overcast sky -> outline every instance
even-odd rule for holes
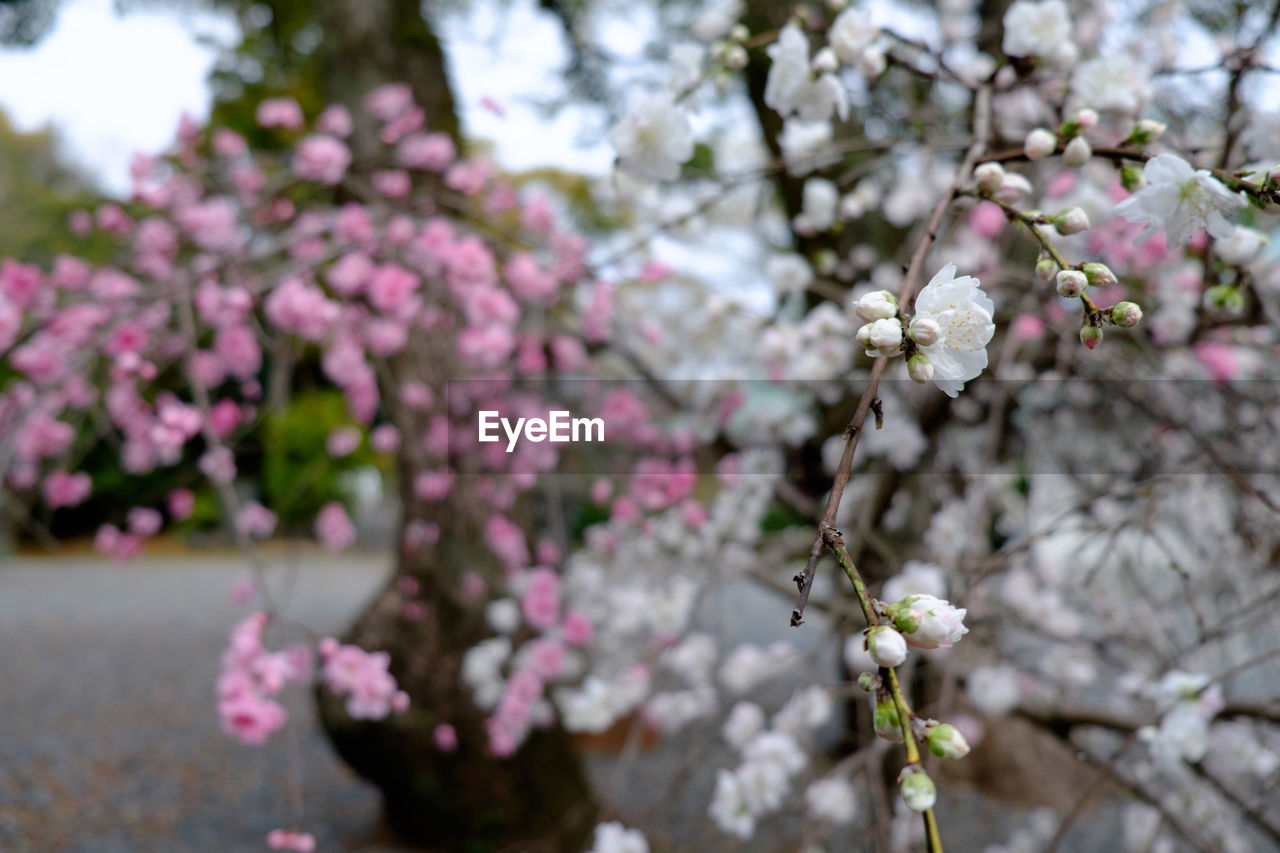
[[[212,51],[195,43],[195,34],[202,33],[229,39],[235,31],[230,24],[211,15],[141,12],[120,19],[111,12],[112,0],[66,0],[53,30],[32,50],[0,50],[0,103],[20,129],[29,130],[50,123],[61,133],[68,153],[115,192],[128,187],[127,165],[132,151],[161,149],[172,138],[179,116],[185,111],[200,119],[208,114],[209,94],[204,82],[215,58]]]
[[[0,49],[0,105],[20,129],[31,130],[50,123],[62,135],[67,153],[113,193],[128,192],[128,162],[133,152],[162,150],[172,139],[179,118],[184,111],[199,119],[207,117],[210,97],[205,82],[217,51],[198,42],[197,36],[211,36],[223,43],[234,43],[235,29],[230,21],[211,14],[163,10],[138,12],[119,18],[112,11],[112,0],[65,0],[54,29],[32,50]],[[550,118],[522,99],[547,97],[564,89],[559,73],[566,60],[557,23],[527,0],[515,0],[498,14],[493,4],[476,4],[468,19],[452,18],[443,28],[465,123],[472,137],[498,140],[498,157],[507,168],[519,169],[542,165],[570,165],[579,170],[600,173],[608,170],[612,156],[598,134],[583,134],[592,123],[581,110],[567,109]],[[479,104],[488,95],[506,108],[502,118]]]

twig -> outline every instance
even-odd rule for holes
[[[888,357],[880,356],[875,361],[851,421],[845,431],[845,445],[805,568],[795,579],[798,586],[798,597],[791,615],[791,626],[801,625],[816,570],[824,545],[824,531],[831,527],[837,514],[842,496],[851,474],[854,455],[867,416],[877,396],[879,382],[887,367]],[[991,95],[989,87],[984,86],[976,92],[974,100],[974,139],[958,169],[951,188],[935,207],[926,226],[926,232],[912,255],[897,297],[899,305],[905,308],[912,303],[925,258],[937,235],[942,219],[955,196],[964,185],[973,169],[986,150],[990,127]]]

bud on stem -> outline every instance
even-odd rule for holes
[[[969,753],[970,747],[966,740],[956,727],[950,724],[941,723],[930,727],[926,735],[926,745],[930,752],[942,758],[953,759],[960,759]]]
[[[1087,275],[1083,271],[1069,269],[1058,272],[1056,279],[1056,288],[1058,295],[1067,298],[1075,298],[1084,293],[1088,283]]]
[[[974,173],[975,182],[978,190],[982,193],[993,194],[1000,190],[1005,178],[1005,171],[999,163],[989,162],[981,164],[975,168]]]
[[[1230,284],[1221,284],[1208,288],[1204,294],[1204,302],[1206,306],[1222,313],[1233,315],[1239,315],[1244,311],[1245,303],[1243,294],[1238,288]]]
[[[1088,285],[1099,287],[1104,287],[1116,284],[1118,280],[1114,273],[1104,264],[1097,262],[1090,262],[1083,265],[1082,269],[1088,280]]]
[[[1090,223],[1087,215],[1081,207],[1073,207],[1060,212],[1049,220],[1060,233],[1065,236],[1080,233],[1089,229]]]
[[[934,368],[928,357],[921,353],[916,353],[909,358],[907,362],[909,376],[914,381],[920,384],[925,384],[931,381],[934,376]]]
[[[1087,164],[1092,157],[1092,149],[1087,140],[1082,136],[1077,136],[1068,143],[1063,152],[1063,162],[1070,167],[1078,168]]]
[[[881,625],[870,628],[867,639],[867,648],[873,660],[881,667],[896,667],[905,661],[907,650],[905,638],[895,629],[886,625]]]
[[[1125,328],[1132,328],[1138,325],[1143,316],[1142,308],[1134,302],[1122,301],[1113,307],[1111,313],[1112,321],[1118,326]]]
[[[873,722],[876,733],[881,738],[893,743],[903,743],[903,736],[900,719],[896,706],[887,693],[882,692],[878,697],[873,712]]]
[[[936,786],[928,775],[917,765],[907,765],[899,776],[900,792],[904,801],[909,808],[918,812],[923,812],[932,808],[936,801]]]

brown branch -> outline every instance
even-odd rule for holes
[[[877,398],[878,386],[887,366],[888,358],[881,356],[876,358],[852,419],[845,431],[845,445],[805,568],[795,578],[798,588],[798,597],[791,615],[791,626],[801,625],[818,563],[824,550],[824,537],[834,522],[844,490],[851,475],[853,460],[866,418]],[[950,190],[937,203],[927,223],[925,235],[914,250],[897,297],[899,305],[905,310],[912,304],[925,259],[936,237],[943,218],[956,195],[968,180],[973,168],[985,153],[990,129],[991,95],[989,87],[983,86],[974,96],[974,139],[957,171]]]

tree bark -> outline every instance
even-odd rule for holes
[[[402,509],[399,544],[409,523],[418,520],[437,524],[441,535],[434,547],[399,549],[397,574],[350,629],[345,640],[367,649],[390,652],[393,673],[412,699],[409,712],[379,722],[352,721],[338,699],[318,687],[319,716],[339,756],[382,791],[387,825],[402,840],[440,851],[499,849],[517,843],[525,850],[577,850],[594,825],[597,807],[569,735],[559,727],[534,732],[514,756],[500,760],[488,752],[484,713],[475,708],[458,675],[465,650],[490,635],[483,619],[483,602],[464,602],[459,593],[459,579],[466,569],[497,580],[503,575],[483,539],[488,510],[474,494],[467,477],[459,476],[447,500],[427,505],[415,497],[412,486],[416,473],[444,466],[445,460],[428,458],[419,441],[430,413],[414,412],[398,403],[399,384],[411,380],[427,383],[436,393],[435,411],[445,411],[445,382],[464,375],[449,334],[418,334],[381,383],[382,400],[404,437],[398,468]],[[368,90],[391,81],[409,83],[431,129],[459,137],[459,125],[442,49],[417,0],[338,0],[316,7],[325,40],[313,56],[320,60],[320,86],[325,97],[354,107]],[[416,579],[427,616],[414,622],[404,619],[403,578]],[[358,122],[351,142],[357,159],[377,149],[376,129]],[[434,744],[434,729],[445,722],[457,729],[458,751],[446,753]]]

